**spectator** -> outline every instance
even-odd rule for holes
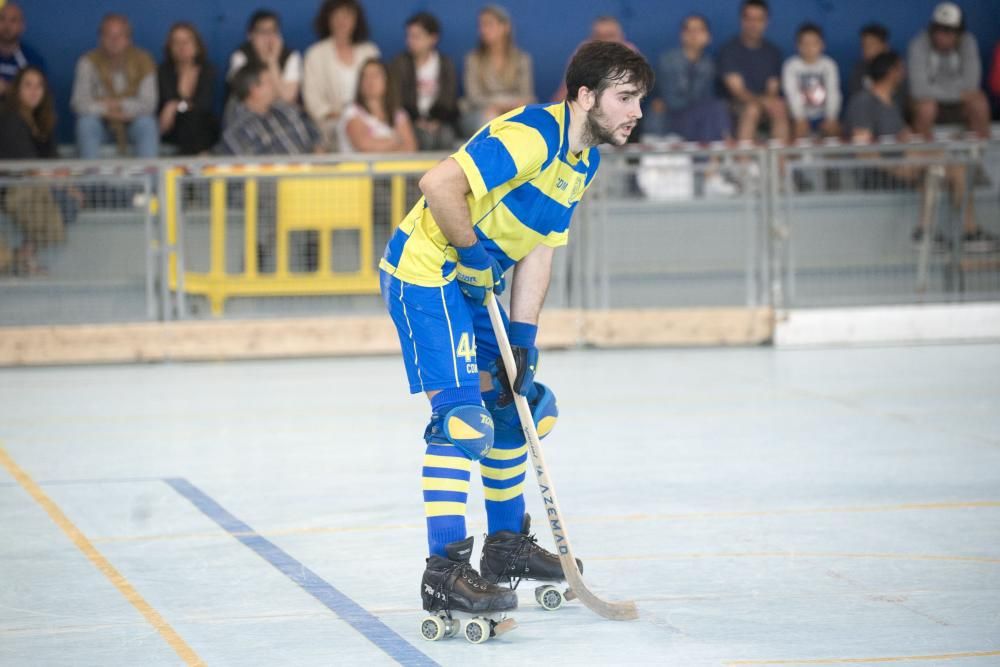
[[[218,140],[218,121],[213,111],[214,97],[215,69],[207,59],[206,49],[201,37],[193,25],[186,22],[178,22],[170,29],[164,49],[164,60],[158,68],[159,129],[164,142],[174,145],[180,155],[191,155],[207,152]]]
[[[289,104],[296,104],[299,97],[300,84],[302,79],[302,58],[298,51],[292,50],[284,44],[279,16],[273,11],[262,9],[253,12],[248,22],[246,40],[230,57],[227,78],[231,94],[233,77],[245,65],[251,63],[264,65],[264,81],[274,89],[275,97]],[[227,102],[224,121],[228,121],[233,106]]]
[[[320,127],[329,148],[334,149],[339,119],[345,107],[351,100],[357,87],[359,73],[364,63],[371,59],[381,57],[377,46],[368,40],[369,30],[363,9],[356,0],[324,0],[315,19],[314,28],[320,40],[306,51],[303,96],[306,110],[315,123]]]
[[[718,59],[720,72],[725,90],[731,100],[737,119],[737,138],[742,141],[753,140],[762,120],[769,121],[771,137],[784,141],[789,139],[789,124],[786,106],[780,95],[781,54],[777,47],[764,38],[769,18],[769,8],[766,0],[745,0],[740,11],[740,33],[728,41],[720,50]]]
[[[390,65],[390,79],[395,87],[400,102],[414,124],[418,145],[421,150],[453,150],[457,136],[455,126],[458,117],[457,98],[457,75],[455,66],[452,60],[437,50],[440,34],[440,25],[436,17],[426,12],[420,12],[409,19],[406,24],[406,38],[407,50],[396,57]]]
[[[585,44],[594,41],[609,41],[622,44],[638,53],[638,48],[625,38],[624,30],[618,19],[612,16],[604,15],[596,18],[592,23],[590,36],[576,48],[570,58]],[[565,75],[560,82],[559,87],[552,96],[551,101],[556,102],[565,100],[566,92]],[[633,132],[631,136],[637,136],[639,132]]]
[[[964,123],[981,138],[989,137],[989,105],[986,97],[980,89],[981,79],[981,65],[976,37],[965,30],[961,9],[952,2],[942,2],[935,7],[929,27],[917,35],[909,45],[908,62],[913,100],[915,130],[927,140],[933,139],[935,123],[955,124]]]
[[[56,118],[51,91],[41,70],[37,66],[29,65],[19,71],[11,82],[0,111],[0,160],[29,159],[34,160],[57,157],[54,136]],[[30,183],[25,185],[9,185],[3,195],[3,210],[11,219],[20,237],[19,246],[12,251],[0,237],[0,274],[9,272],[19,275],[32,275],[41,271],[36,258],[36,249],[62,241],[64,237],[64,218],[53,192],[49,187]],[[60,194],[67,195],[64,189]]]
[[[76,136],[80,157],[87,159],[98,158],[102,143],[114,139],[121,154],[132,144],[136,157],[155,158],[158,153],[159,133],[155,116],[157,87],[155,62],[149,53],[132,45],[131,26],[126,16],[112,13],[105,16],[101,21],[98,48],[82,56],[77,63],[70,106],[77,115]]]
[[[381,60],[371,59],[362,66],[354,101],[344,109],[338,130],[341,150],[348,152],[371,152],[375,153],[402,152],[413,152],[417,150],[417,141],[407,113],[400,105],[395,90],[389,86],[389,70]]]
[[[861,58],[855,65],[848,82],[848,100],[868,85],[867,72],[868,66],[876,56],[892,50],[889,42],[890,34],[886,27],[877,23],[870,23],[861,28],[860,35],[860,42]],[[909,89],[908,82],[905,78],[894,95],[894,102],[902,112],[904,118],[909,118]]]
[[[22,9],[17,3],[9,1],[0,6],[0,99],[4,96],[7,87],[21,69],[33,65],[44,71],[44,61],[36,51],[20,40],[26,28]]]
[[[857,143],[866,143],[879,138],[889,137],[902,141],[908,140],[910,134],[901,112],[893,100],[894,94],[905,78],[904,66],[898,54],[890,51],[874,57],[868,69],[869,86],[851,98],[846,115],[846,124],[852,140]],[[973,202],[971,197],[965,209],[963,224],[963,249],[970,252],[991,252],[997,248],[997,238],[976,226]],[[944,176],[954,204],[959,207],[965,198],[967,177],[965,168],[960,166],[947,167]],[[928,169],[921,167],[905,166],[885,171],[907,183],[924,182]],[[919,225],[914,231],[912,237],[915,243],[923,243],[931,217],[931,211],[922,211]],[[947,250],[948,242],[939,232],[932,240],[935,250],[942,251]],[[926,159],[934,156],[925,152],[912,157]]]
[[[711,40],[710,28],[707,19],[694,13],[682,21],[679,48],[664,53],[660,59],[657,80],[660,97],[654,100],[654,110],[665,113],[667,131],[681,136],[684,140],[707,143],[731,138],[731,122],[728,109],[724,101],[715,95],[716,69],[713,59],[706,50]]]
[[[836,63],[823,53],[825,47],[822,30],[817,24],[805,23],[797,30],[797,42],[798,54],[785,61],[782,72],[783,91],[794,123],[795,138],[809,137],[818,131],[823,136],[836,138],[840,135],[839,118],[841,107],[839,72]]]
[[[51,91],[41,69],[33,65],[28,65],[17,73],[10,84],[10,96],[5,98],[0,117],[0,160],[53,158],[57,156],[54,133],[56,119]]]
[[[470,136],[492,118],[534,101],[533,65],[530,55],[520,50],[515,44],[510,15],[504,8],[496,5],[486,5],[478,14],[479,46],[466,55],[464,76],[465,90],[461,120],[462,131],[465,136]]]
[[[304,116],[299,108],[281,99],[269,78],[268,67],[262,63],[252,62],[240,69],[232,79],[233,94],[238,102],[234,108],[231,122],[225,126],[217,152],[221,154],[250,156],[303,154],[315,151],[319,143],[319,134],[312,122]]]

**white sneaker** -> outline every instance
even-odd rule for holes
[[[736,185],[728,181],[717,173],[706,176],[704,183],[704,195],[707,197],[732,197],[738,195],[738,189]]]

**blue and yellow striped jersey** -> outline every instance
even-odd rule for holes
[[[597,149],[589,148],[578,157],[570,153],[568,144],[569,108],[567,103],[523,106],[497,118],[483,128],[452,156],[463,169],[471,187],[467,200],[476,234],[505,271],[525,256],[540,243],[553,247],[566,245],[572,213],[596,174],[600,158]],[[431,287],[443,285],[454,279],[457,254],[436,223],[422,197],[405,217],[388,243],[379,268],[406,282]]]

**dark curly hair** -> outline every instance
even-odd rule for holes
[[[619,43],[603,41],[591,41],[580,47],[570,62],[566,75],[567,99],[576,100],[580,87],[586,87],[599,95],[609,86],[619,83],[634,83],[645,94],[651,90],[655,79],[653,70],[642,55]]]

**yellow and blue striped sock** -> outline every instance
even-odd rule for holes
[[[446,556],[445,545],[466,538],[465,514],[471,474],[472,461],[455,446],[448,444],[427,444],[422,472],[423,495],[430,555]]]
[[[500,531],[520,532],[525,509],[523,490],[526,471],[527,444],[514,445],[495,443],[488,456],[480,461],[480,468],[483,481],[489,535]]]

